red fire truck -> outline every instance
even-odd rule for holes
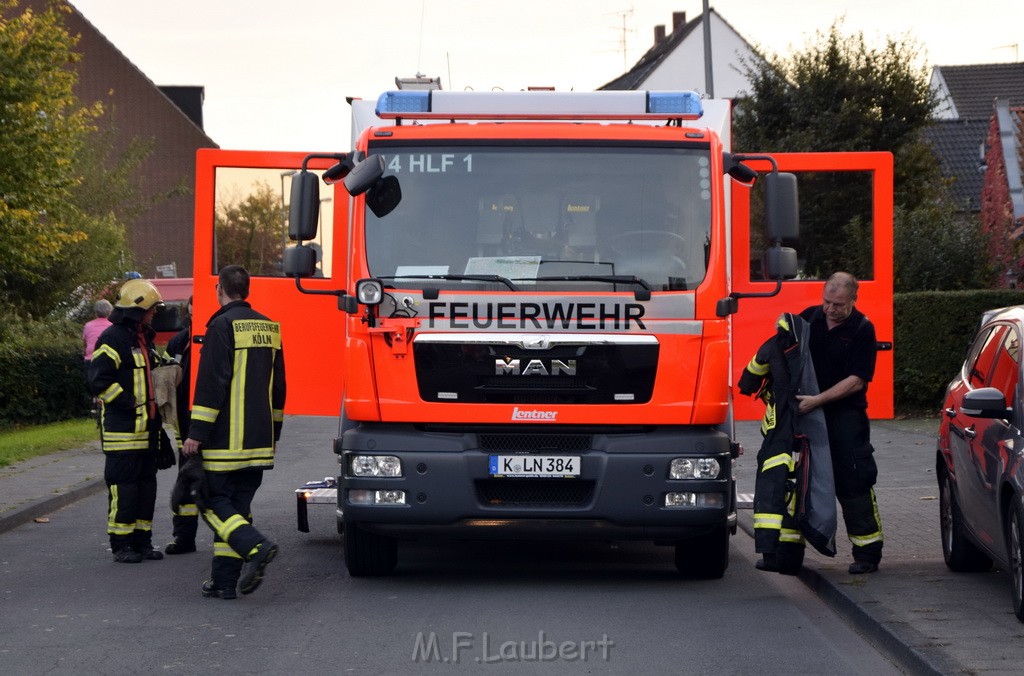
[[[864,185],[867,213],[858,214],[869,244],[858,306],[874,321],[881,341],[892,335],[892,155],[885,153],[738,155],[730,151],[730,104],[684,92],[386,92],[376,101],[353,101],[354,150],[341,153],[274,153],[204,150],[198,152],[195,267],[196,317],[213,313],[215,272],[222,264],[214,215],[238,186],[280,187],[280,239],[287,244],[280,268],[252,278],[253,304],[280,322],[288,358],[288,414],[341,415],[333,450],[340,465],[336,481],[299,492],[301,528],[306,503],[328,494],[335,501],[347,568],[353,576],[387,574],[397,565],[400,540],[419,537],[644,540],[674,547],[676,568],[685,576],[717,578],[726,571],[738,504],[731,465],[741,451],[733,435],[733,421],[761,416],[756,403],[734,401],[732,384],[780,314],[820,302],[823,280],[806,272],[799,243],[797,183],[821,174],[838,174]],[[871,391],[871,416],[892,417],[892,352],[883,352]]]

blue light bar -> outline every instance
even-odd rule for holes
[[[430,112],[430,90],[401,90],[399,91],[388,91],[379,96],[376,108],[376,114],[380,117],[387,114],[395,115],[425,113]]]
[[[653,92],[634,90],[622,91],[566,92],[537,91],[517,92],[451,92],[436,90],[399,90],[382,93],[377,101],[375,114],[382,119],[410,118],[414,119],[479,120],[606,120],[698,119],[704,114],[700,96],[693,91]]]
[[[699,95],[692,91],[682,91],[678,92],[648,92],[647,111],[652,114],[677,115],[684,117],[700,117],[703,113],[702,104]]]

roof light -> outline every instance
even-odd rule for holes
[[[695,92],[689,91],[681,92],[649,92],[647,105],[648,111],[653,114],[660,114],[677,115],[695,119],[700,117],[703,112],[700,98]]]
[[[376,113],[382,119],[410,118],[419,119],[521,119],[526,120],[571,119],[626,120],[645,119],[699,119],[703,113],[700,97],[693,91],[667,92],[622,91],[572,92],[531,91],[521,92],[488,92],[406,91],[387,91],[378,98]]]
[[[386,114],[390,113],[389,117],[405,116],[416,113],[428,113],[430,109],[430,98],[431,92],[427,90],[403,90],[384,92],[378,99],[376,112],[379,117],[385,117]]]

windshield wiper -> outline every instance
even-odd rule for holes
[[[629,284],[638,285],[651,292],[652,288],[648,282],[641,278],[631,275],[566,275],[564,276],[539,276],[535,278],[516,278],[512,281],[587,281],[602,282],[612,284]]]
[[[512,291],[520,291],[512,281],[507,278],[500,275],[495,275],[483,274],[479,275],[435,274],[412,274],[408,275],[382,276],[376,278],[383,280],[418,279],[456,281],[474,281],[498,283],[502,284]]]

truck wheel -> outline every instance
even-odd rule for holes
[[[373,533],[362,528],[358,524],[349,522],[344,525],[344,560],[350,575],[354,577],[387,575],[392,572],[397,563],[397,539]]]
[[[717,579],[723,576],[728,566],[729,560],[729,528],[724,526],[705,534],[677,542],[675,546],[675,565],[680,574],[688,578]]]
[[[1007,546],[1009,558],[1009,573],[1011,577],[1014,613],[1019,621],[1024,622],[1024,503],[1020,495],[1015,495],[1011,501],[1009,508],[1009,515],[1007,530]]]
[[[992,560],[967,538],[964,532],[963,516],[961,512],[949,478],[944,469],[940,475],[940,527],[944,560],[948,568],[955,572],[979,572],[989,570],[992,565]]]

